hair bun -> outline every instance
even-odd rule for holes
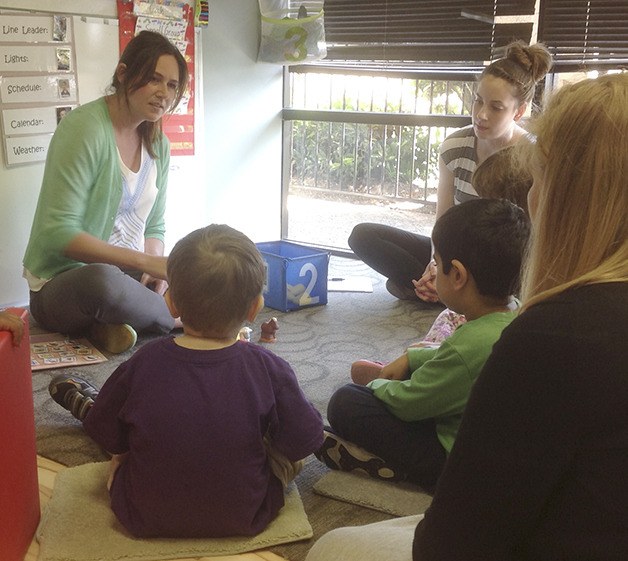
[[[532,45],[528,45],[522,41],[517,41],[506,46],[505,58],[509,59],[517,64],[526,71],[534,82],[541,80],[548,72],[552,65],[552,57],[546,46],[540,42]]]

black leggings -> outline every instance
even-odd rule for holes
[[[414,288],[411,281],[421,278],[431,258],[431,241],[429,237],[413,233],[386,225],[371,223],[362,223],[355,226],[348,240],[348,244],[357,257],[376,271],[402,287]]]

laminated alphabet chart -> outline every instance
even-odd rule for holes
[[[8,166],[44,161],[53,132],[63,116],[76,107],[78,98],[72,24],[72,17],[64,15],[1,13],[0,18],[0,110],[6,160]]]
[[[47,333],[30,336],[31,366],[32,371],[65,367],[75,367],[104,362],[108,359],[85,338],[73,339],[59,333]]]

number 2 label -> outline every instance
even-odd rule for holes
[[[318,272],[314,264],[308,262],[304,264],[300,270],[299,277],[305,277],[309,273],[311,273],[311,277],[309,282],[303,294],[300,299],[299,305],[318,304],[321,297],[317,296],[312,297],[310,296],[316,284],[318,276]]]

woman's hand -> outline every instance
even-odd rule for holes
[[[436,263],[432,260],[427,266],[421,279],[412,281],[415,287],[415,293],[423,301],[435,303],[439,301],[439,298],[435,287],[436,269]]]
[[[141,284],[152,290],[159,295],[163,296],[167,290],[168,284],[166,280],[162,279],[156,278],[146,273],[144,273],[141,278]]]
[[[144,273],[141,280],[142,284],[150,288],[158,294],[163,295],[167,289],[167,273],[166,269],[167,263],[167,257],[164,257],[164,245],[161,240],[154,238],[146,238],[144,251],[148,259],[146,267],[141,269]]]

